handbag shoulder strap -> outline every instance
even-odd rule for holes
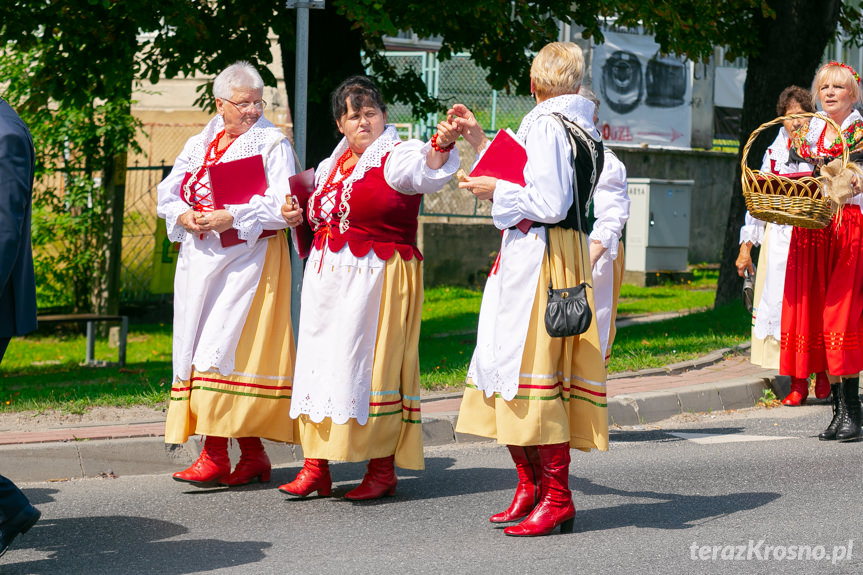
[[[578,225],[578,234],[581,234],[581,218],[578,200],[578,184],[576,172],[577,142],[576,138],[570,126],[577,126],[581,131],[581,127],[565,118],[561,113],[553,113],[552,115],[562,127],[567,135],[571,148],[570,161],[573,172],[572,182],[573,202],[576,207],[576,214]],[[549,264],[549,290],[553,289],[551,267],[550,238],[550,228],[545,224],[547,256]],[[582,278],[586,277],[583,267],[583,256],[580,236],[577,241],[579,252],[579,261],[582,268]],[[594,163],[594,173],[591,178],[596,178],[595,169],[595,161]]]

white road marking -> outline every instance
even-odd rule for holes
[[[795,437],[787,436],[765,436],[761,435],[729,434],[695,433],[687,432],[670,432],[666,432],[673,436],[699,444],[705,445],[710,444],[762,441],[768,441],[790,439],[795,439]]]

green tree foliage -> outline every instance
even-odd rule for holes
[[[44,302],[115,314],[118,309],[126,151],[134,141],[137,125],[131,113],[132,91],[138,79],[193,72],[207,60],[201,56],[212,41],[207,25],[213,16],[209,3],[168,0],[157,2],[135,2],[124,0],[15,0],[0,20],[0,76],[6,81],[2,94],[30,126],[38,154],[37,177],[52,184],[38,191],[34,204],[34,238],[38,279]]]
[[[133,88],[140,79],[156,80],[194,72],[214,74],[236,59],[247,59],[258,65],[267,84],[275,82],[263,65],[272,61],[269,29],[278,35],[289,98],[293,104],[295,65],[295,11],[286,9],[282,0],[221,0],[217,3],[182,0],[15,0],[0,22],[0,70],[10,83],[4,94],[32,127],[40,154],[40,170],[60,170],[67,179],[66,188],[39,207],[35,224],[46,234],[36,238],[56,248],[41,266],[48,280],[51,266],[58,288],[69,288],[79,269],[87,281],[75,286],[75,304],[83,308],[88,292],[99,310],[116,308],[122,217],[124,153],[132,142],[135,126],[130,109]],[[338,137],[329,113],[329,94],[346,75],[363,72],[362,52],[389,101],[409,102],[419,114],[444,108],[432,99],[417,74],[395,71],[382,55],[384,37],[405,29],[441,40],[440,58],[467,51],[486,71],[491,86],[527,94],[531,53],[558,37],[558,21],[584,28],[584,36],[602,42],[602,19],[613,18],[619,26],[640,26],[655,36],[662,50],[702,60],[711,56],[716,45],[726,46],[730,57],[747,56],[749,60],[741,139],[772,116],[777,95],[790,83],[807,86],[838,23],[858,38],[862,22],[855,2],[836,0],[582,0],[468,0],[428,2],[424,0],[327,0],[325,10],[310,10],[309,141],[306,148],[309,166],[329,154]],[[737,295],[736,274],[732,274],[737,232],[744,216],[740,188],[733,189],[717,306]],[[211,104],[207,86],[202,87],[199,104]],[[70,242],[68,249],[56,247],[59,242]]]

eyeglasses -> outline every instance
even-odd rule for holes
[[[246,102],[236,103],[228,99],[224,99],[225,101],[230,103],[236,107],[239,111],[245,113],[249,111],[253,107],[259,111],[263,111],[267,107],[267,102],[263,100],[258,100],[254,102]]]

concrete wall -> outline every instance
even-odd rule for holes
[[[627,167],[629,177],[644,178],[695,180],[692,195],[690,242],[688,258],[689,264],[719,262],[736,164],[736,154],[730,153],[627,148],[614,150]],[[419,244],[424,255],[425,285],[443,285],[482,286],[500,243],[500,232],[495,229],[488,217],[481,217],[488,212],[485,206],[474,208],[471,200],[451,184],[427,200],[425,210],[439,206],[435,211],[442,212],[448,209],[459,212],[463,217],[425,216],[420,218]],[[462,156],[462,167],[469,170],[473,162],[471,149],[458,145]]]
[[[628,177],[639,178],[694,180],[695,184],[692,189],[690,242],[688,260],[690,264],[720,262],[724,233],[730,202],[737,158],[736,154],[718,152],[658,150],[625,148],[613,150],[626,166]]]

